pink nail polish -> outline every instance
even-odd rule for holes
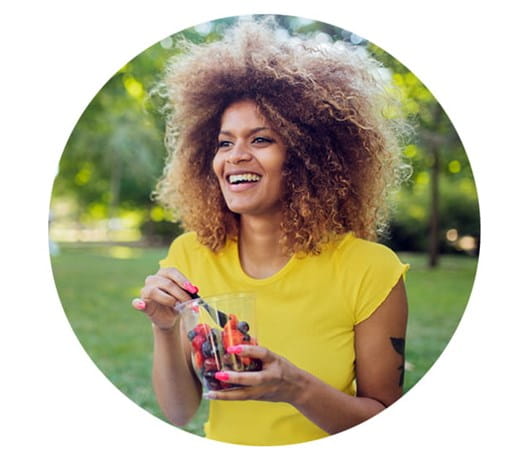
[[[140,300],[141,301],[136,301],[133,305],[137,310],[141,310],[141,311],[145,309],[146,307],[146,303],[144,301]]]
[[[239,354],[242,352],[243,348],[243,346],[239,345],[233,345],[235,346],[231,346],[227,347],[227,352],[231,354]]]
[[[187,291],[191,293],[196,293],[200,290],[199,289],[188,281],[187,281],[183,283],[183,288]]]
[[[217,371],[214,375],[217,380],[222,381],[228,381],[229,377],[228,373]]]

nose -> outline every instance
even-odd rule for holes
[[[252,156],[242,141],[238,141],[240,142],[236,142],[230,150],[227,158],[227,162],[234,164],[236,164],[243,161],[247,161],[251,160]]]

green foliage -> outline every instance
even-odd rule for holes
[[[414,182],[407,185],[397,194],[394,205],[394,214],[390,229],[389,238],[383,241],[394,250],[417,251],[427,251],[429,239],[430,199],[430,180],[428,172],[419,172],[427,174],[421,174],[414,178]],[[441,192],[439,215],[440,247],[441,252],[446,253],[460,252],[446,238],[447,231],[455,229],[459,237],[466,236],[474,237],[478,243],[480,231],[479,214],[474,183],[471,178],[453,178],[442,174],[439,185]]]
[[[114,74],[97,94],[85,110],[71,134],[63,154],[53,191],[53,200],[66,196],[76,201],[77,219],[112,218],[119,214],[119,208],[140,210],[143,220],[139,223],[145,235],[160,240],[165,239],[167,222],[172,216],[166,213],[162,219],[151,219],[151,211],[156,208],[150,197],[163,168],[166,154],[163,142],[164,121],[161,112],[162,100],[151,91],[161,78],[166,64],[170,57],[180,52],[179,41],[182,37],[197,43],[219,40],[228,26],[236,21],[235,16],[193,27],[165,38],[138,55]],[[479,238],[479,226],[477,222],[477,199],[469,162],[455,129],[440,105],[420,79],[396,59],[375,45],[351,33],[325,23],[289,16],[276,16],[277,22],[295,35],[318,35],[323,40],[343,40],[358,46],[366,47],[389,71],[401,101],[402,110],[415,127],[415,134],[404,150],[405,159],[413,167],[413,174],[397,198],[400,207],[393,222],[392,239],[397,247],[404,249],[424,249],[430,209],[429,185],[433,178],[433,163],[439,162],[441,209],[440,218],[443,232],[454,226],[462,233],[470,233]]]

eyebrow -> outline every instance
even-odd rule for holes
[[[249,131],[249,135],[251,135],[260,131],[265,130],[272,130],[268,127],[262,126],[261,127],[257,127],[252,129]],[[232,132],[231,132],[227,130],[222,130],[218,133],[221,134],[228,135],[232,136],[233,135]]]

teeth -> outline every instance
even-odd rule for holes
[[[246,174],[231,175],[228,177],[229,183],[233,184],[241,182],[249,181],[250,182],[255,182],[259,181],[261,177],[258,175],[250,173],[244,173]]]

